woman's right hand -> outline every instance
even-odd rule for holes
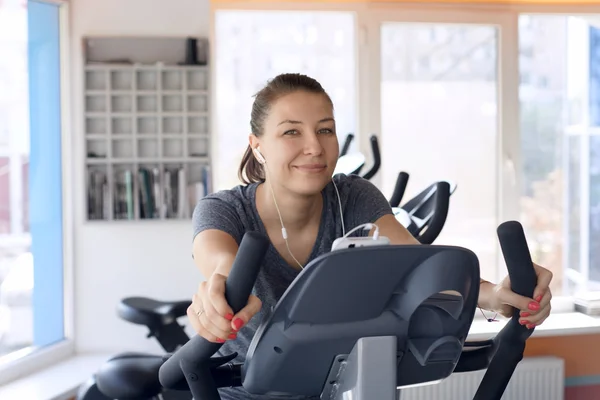
[[[238,331],[260,310],[262,304],[258,297],[251,295],[246,306],[236,314],[234,314],[225,297],[225,288],[226,276],[216,272],[211,275],[209,279],[200,283],[197,293],[194,294],[192,303],[187,310],[187,314],[195,331],[207,340],[216,343],[223,343],[227,340],[235,339]]]

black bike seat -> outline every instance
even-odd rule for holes
[[[104,395],[114,399],[153,398],[159,394],[163,389],[160,383],[158,375],[160,367],[163,363],[163,356],[151,355],[140,353],[125,353],[114,357],[102,365],[96,375],[96,382],[99,389]]]
[[[145,325],[149,327],[153,327],[170,324],[180,317],[186,314],[187,309],[192,301],[177,301],[165,302],[143,297],[130,297],[124,299],[119,303],[117,311],[119,316],[125,320],[136,324]]]

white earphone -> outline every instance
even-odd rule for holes
[[[266,164],[266,161],[264,157],[261,153],[258,147],[257,148],[253,148],[253,152],[257,160],[260,164]]]

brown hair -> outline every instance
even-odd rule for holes
[[[269,81],[265,87],[255,94],[255,99],[252,107],[250,125],[251,129],[251,133],[258,137],[262,136],[264,129],[264,123],[273,102],[283,96],[293,92],[302,90],[311,93],[324,94],[333,107],[331,99],[319,82],[308,76],[296,73],[281,74]],[[246,184],[265,181],[264,167],[255,159],[250,145],[247,146],[238,170],[238,175],[241,181]]]

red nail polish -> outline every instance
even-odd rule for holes
[[[530,302],[528,306],[529,309],[534,311],[539,310],[540,306],[537,302]]]
[[[220,338],[218,338],[215,340],[219,343],[223,343],[226,341]]]
[[[526,312],[521,312],[520,315],[522,317],[526,317],[530,316],[530,313]]]
[[[233,322],[234,326],[235,326],[236,330],[238,330],[243,326],[244,322],[240,318],[236,318]]]
[[[538,303],[541,302],[543,296],[542,295],[538,295],[535,299]]]
[[[237,337],[238,336],[234,333],[233,333],[229,335],[229,339],[236,339]]]
[[[522,325],[524,325],[528,323],[529,322],[525,320],[521,320],[518,322]]]
[[[529,324],[528,323],[527,328],[530,329],[534,328],[535,325],[531,324]]]
[[[225,318],[230,321],[233,319],[233,314],[229,313],[225,315]]]

